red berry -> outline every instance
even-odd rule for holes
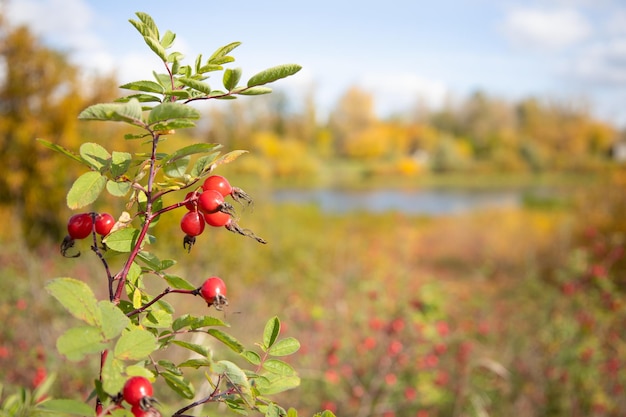
[[[216,307],[216,309],[221,310],[223,306],[228,304],[226,296],[226,287],[224,281],[220,278],[215,276],[207,279],[202,285],[199,290],[200,295],[204,298],[207,303]]]
[[[231,220],[231,216],[227,213],[222,212],[218,211],[219,212],[205,214],[204,217],[206,223],[214,227],[219,227],[226,226]]]
[[[79,214],[75,214],[69,218],[67,227],[69,236],[73,239],[84,239],[91,234],[93,226],[93,222],[92,217],[90,213],[83,213]]]
[[[147,378],[140,376],[133,376],[126,381],[122,393],[124,400],[134,407],[143,404],[150,400],[153,394],[153,388],[151,382]]]
[[[202,214],[195,211],[188,212],[182,217],[180,226],[182,231],[188,236],[193,237],[200,235],[204,231],[205,225],[205,220]]]
[[[218,175],[208,176],[204,182],[202,187],[204,191],[210,190],[214,190],[220,192],[224,197],[231,194],[233,190],[232,186],[230,184],[227,179]]]
[[[224,203],[224,197],[219,191],[215,190],[207,190],[199,195],[198,200],[198,206],[199,210],[206,214],[214,213],[219,211]]]
[[[115,224],[115,220],[112,215],[107,213],[103,213],[96,216],[95,223],[95,230],[99,235],[104,236],[108,235]]]
[[[194,201],[187,201],[189,202],[185,203],[185,207],[190,211],[196,211],[197,209],[197,199]],[[186,194],[185,199],[186,200],[190,199],[194,194],[194,192],[190,192]],[[200,195],[198,194],[196,193],[196,195]]]

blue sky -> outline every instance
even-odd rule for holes
[[[162,31],[169,28],[178,35],[175,47],[193,61],[198,53],[209,55],[218,47],[235,40],[243,43],[233,53],[237,60],[233,65],[243,67],[245,77],[267,67],[284,63],[300,63],[304,68],[298,75],[282,83],[282,87],[295,96],[312,91],[321,110],[332,108],[349,87],[355,85],[372,92],[380,116],[408,108],[419,100],[437,107],[447,100],[459,100],[477,89],[501,98],[514,100],[530,96],[588,104],[598,116],[626,127],[626,2],[622,0],[469,0],[408,1],[390,0],[349,2],[321,0],[300,2],[282,0],[225,2],[194,0],[179,2],[155,0],[112,1],[92,0],[9,0],[8,15],[13,23],[27,23],[51,45],[69,51],[72,58],[94,71],[116,70],[121,82],[147,78],[158,63],[129,22],[135,11],[144,11],[153,16]]]

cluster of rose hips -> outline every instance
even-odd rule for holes
[[[80,252],[74,255],[68,255],[67,251],[74,246],[75,240],[85,239],[94,232],[101,236],[105,236],[109,234],[116,222],[112,215],[108,213],[99,213],[89,212],[76,214],[70,217],[67,224],[68,235],[64,239],[61,248],[62,255],[68,257],[78,257]]]
[[[267,243],[263,239],[256,236],[250,231],[239,227],[234,218],[235,212],[234,207],[224,199],[229,196],[238,202],[252,203],[250,197],[240,188],[231,186],[227,179],[218,175],[212,175],[207,178],[200,189],[187,194],[183,204],[189,210],[182,218],[180,224],[181,229],[185,234],[183,245],[186,249],[190,250],[198,236],[204,232],[206,224],[215,227],[224,227],[228,230],[246,236],[251,237],[261,243]]]

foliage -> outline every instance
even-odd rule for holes
[[[266,85],[296,73],[301,67],[294,64],[275,66],[252,76],[241,86],[242,70],[223,67],[235,60],[230,54],[240,43],[234,42],[219,48],[205,61],[200,54],[193,65],[183,65],[181,53],[170,51],[176,36],[170,30],[162,34],[149,14],[137,12],[137,20],[130,20],[148,46],[163,62],[165,73],[154,73],[155,81],[142,80],[125,84],[123,88],[137,92],[112,103],[90,105],[79,114],[79,120],[124,123],[137,129],[124,137],[128,140],[147,139],[148,151],[131,153],[121,150],[110,150],[95,142],[83,142],[77,153],[47,140],[39,139],[40,144],[67,157],[89,169],[74,180],[65,199],[70,209],[83,209],[97,201],[105,189],[112,198],[125,198],[127,202],[112,230],[107,228],[100,242],[98,237],[97,212],[89,212],[79,220],[91,229],[91,248],[101,263],[103,280],[109,296],[100,301],[89,284],[71,277],[59,277],[47,283],[45,289],[80,323],[67,329],[57,340],[57,349],[67,360],[76,362],[97,356],[100,366],[97,380],[90,398],[95,398],[95,409],[75,400],[51,400],[43,396],[49,384],[45,383],[32,396],[25,390],[8,398],[3,407],[8,413],[37,413],[46,411],[61,415],[129,415],[129,411],[123,411],[121,391],[130,376],[143,376],[152,381],[159,379],[182,399],[193,400],[197,393],[188,377],[189,371],[202,369],[212,389],[210,393],[169,414],[183,417],[187,411],[214,402],[222,403],[240,414],[257,411],[269,416],[287,415],[287,411],[271,400],[271,396],[298,386],[301,381],[295,370],[283,358],[296,352],[300,346],[294,337],[280,338],[280,321],[276,316],[266,323],[259,351],[249,349],[223,329],[229,325],[219,318],[207,315],[175,314],[175,309],[163,299],[171,294],[187,297],[201,295],[200,287],[167,271],[177,263],[172,259],[161,259],[148,249],[156,240],[154,227],[161,217],[178,208],[196,204],[197,194],[202,191],[199,183],[220,165],[233,161],[244,152],[237,151],[221,154],[218,144],[197,143],[186,145],[170,153],[160,152],[160,142],[178,130],[193,127],[201,114],[188,103],[199,100],[235,98],[242,95],[257,95],[272,92]],[[207,346],[186,340],[185,335],[204,333],[231,350],[251,368],[247,370],[229,360],[218,360]],[[85,234],[75,235],[70,232],[61,245],[61,254],[76,258],[82,253],[74,251],[76,241],[84,238]],[[159,358],[157,353],[177,348],[186,350],[195,355],[179,363]],[[240,228],[231,217],[232,207],[228,204],[226,214],[230,220],[225,225],[228,230],[266,242],[245,229]],[[149,275],[161,279],[166,288],[153,296],[144,283]],[[206,83],[207,74],[222,70],[223,89],[214,89]],[[167,205],[163,198],[176,191],[191,189],[185,200]],[[151,399],[147,398],[133,414],[148,412],[158,414]],[[235,199],[250,199],[242,189],[229,187],[227,193]],[[184,245],[190,250],[196,238],[185,235]],[[113,261],[123,259],[119,272],[113,273]],[[221,297],[219,308],[228,301]],[[294,409],[288,415],[297,415]]]

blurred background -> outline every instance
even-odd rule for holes
[[[97,363],[68,364],[52,347],[71,320],[41,288],[47,280],[59,276],[77,277],[106,292],[101,266],[85,244],[80,259],[64,259],[58,252],[70,214],[64,196],[81,169],[35,142],[40,137],[73,150],[85,141],[97,142],[111,150],[142,151],[141,143],[124,140],[125,126],[78,122],[77,115],[86,106],[125,95],[118,85],[151,77],[160,64],[128,21],[136,11],[149,12],[161,29],[178,33],[175,48],[192,60],[234,40],[244,42],[233,52],[246,77],[273,65],[292,62],[304,65],[299,74],[276,84],[273,95],[199,104],[203,118],[196,129],[170,136],[164,146],[174,148],[197,141],[222,143],[225,150],[244,149],[251,151],[218,171],[255,198],[254,210],[242,211],[240,224],[270,241],[266,246],[219,229],[202,235],[189,255],[183,248],[177,211],[158,222],[157,255],[180,260],[175,273],[199,284],[209,275],[219,275],[228,283],[231,305],[225,315],[234,336],[248,343],[260,340],[263,323],[274,314],[282,318],[284,334],[300,339],[303,348],[292,360],[304,380],[300,389],[284,394],[283,403],[310,414],[325,407],[348,416],[623,416],[626,412],[625,384],[626,263],[623,252],[626,227],[626,7],[621,1],[522,1],[361,2],[358,6],[327,1],[218,4],[197,1],[112,3],[92,0],[13,0],[0,3],[0,203],[0,378],[6,389],[37,385],[46,374],[59,373],[55,395],[88,396]],[[92,208],[119,216],[125,202],[104,196]],[[175,410],[178,399],[168,397],[164,387],[161,402]],[[207,314],[200,301],[196,313]],[[229,355],[216,346],[216,356]]]

